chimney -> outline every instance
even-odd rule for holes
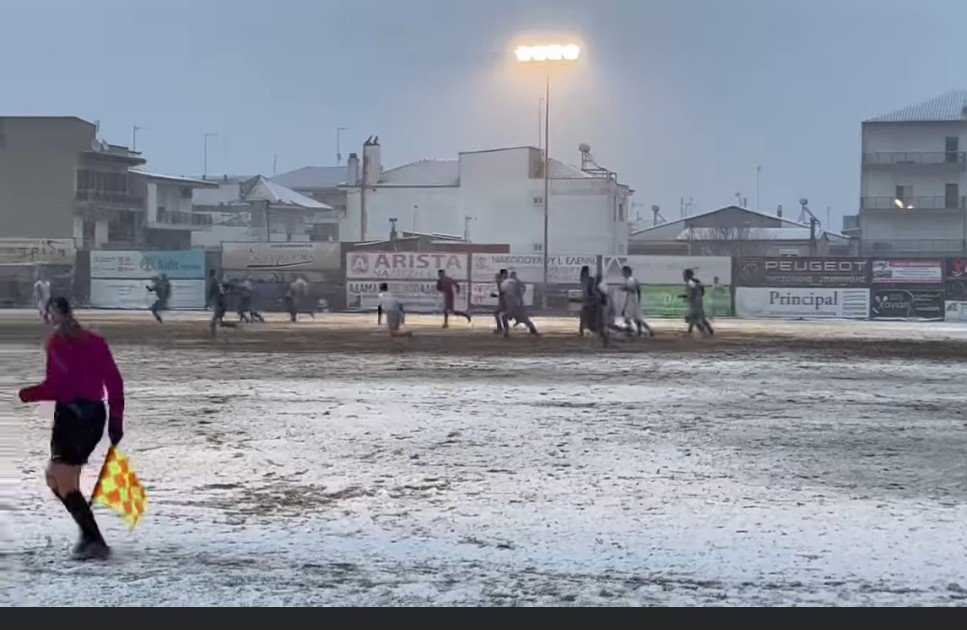
[[[780,203],[777,207],[777,215],[778,219],[783,217],[783,207]]]
[[[374,136],[364,144],[363,150],[364,154],[364,174],[363,172],[364,183],[368,185],[376,185],[379,181],[382,171],[380,150],[381,148],[378,142],[378,136]]]
[[[359,159],[357,153],[351,153],[347,161],[347,185],[354,186],[359,183]]]

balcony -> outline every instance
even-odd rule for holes
[[[144,209],[144,198],[126,193],[96,189],[78,189],[75,193],[75,202],[84,209],[133,210],[140,211]]]
[[[179,211],[170,211],[158,207],[156,219],[148,222],[148,227],[158,229],[199,230],[207,230],[211,228],[212,224],[212,217],[207,214]]]
[[[863,153],[862,162],[864,166],[877,167],[948,167],[967,171],[967,152],[951,151],[949,152],[879,152]]]
[[[908,211],[921,210],[957,210],[967,208],[967,197],[961,196],[956,199],[949,199],[943,195],[937,196],[920,196],[904,198],[901,202],[905,205],[902,209],[897,203],[897,196],[867,196],[861,197],[861,209],[866,210],[904,210]]]

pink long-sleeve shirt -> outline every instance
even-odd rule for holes
[[[21,389],[20,396],[24,402],[47,401],[70,403],[79,399],[102,401],[106,389],[110,419],[119,426],[123,418],[124,404],[123,381],[107,343],[102,337],[86,330],[80,330],[75,335],[67,336],[61,333],[55,333],[48,339],[46,377],[41,384]]]

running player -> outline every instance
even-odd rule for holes
[[[150,309],[155,318],[159,323],[163,323],[160,311],[167,310],[171,291],[171,286],[166,274],[163,273],[159,276],[154,277],[150,286],[146,287],[148,291],[155,293],[156,299]]]
[[[532,335],[541,336],[530,318],[525,305],[524,297],[526,289],[525,285],[518,279],[516,271],[512,271],[501,283],[500,292],[504,302],[505,308],[503,316],[504,336],[508,337],[510,332],[509,319],[514,319],[519,323],[526,325]]]
[[[38,310],[38,314],[45,323],[49,323],[48,307],[48,303],[51,297],[51,288],[49,280],[40,272],[33,286],[33,300]]]
[[[471,316],[467,313],[455,310],[455,294],[460,292],[459,284],[453,279],[447,276],[444,269],[439,269],[436,290],[444,295],[444,306],[443,310],[444,318],[443,328],[448,328],[448,321],[450,313],[464,317],[469,324],[471,321]]]
[[[704,310],[704,286],[691,269],[685,269],[683,273],[685,284],[685,293],[681,297],[687,300],[687,309],[685,320],[688,324],[688,334],[692,335],[693,327],[697,326],[700,332],[705,336],[714,335],[714,331],[706,318]]]
[[[66,298],[54,296],[48,304],[49,317],[55,327],[46,344],[47,361],[45,379],[41,384],[20,390],[19,397],[22,402],[56,401],[50,446],[52,455],[46,473],[47,484],[73,517],[80,530],[80,538],[72,552],[75,559],[106,559],[110,553],[88,502],[80,491],[80,472],[103,435],[106,419],[111,445],[117,445],[123,436],[124,391],[122,378],[107,344],[103,338],[82,328],[73,315],[72,309]],[[109,405],[109,416],[102,399],[106,388]]]
[[[491,293],[491,297],[496,297],[499,302],[494,312],[494,316],[497,327],[493,333],[500,335],[505,334],[508,328],[506,318],[506,303],[502,288],[503,281],[507,279],[508,274],[506,269],[500,269],[495,277],[496,291]]]
[[[400,329],[405,322],[405,311],[402,303],[389,291],[388,284],[384,282],[379,285],[379,291],[377,310],[378,326],[380,324],[384,314],[386,316],[387,326],[391,337],[413,337],[413,331],[401,332]]]
[[[630,334],[632,323],[635,325],[638,336],[643,336],[645,330],[648,332],[649,337],[654,337],[654,333],[643,317],[641,309],[641,287],[640,283],[632,274],[632,267],[623,265],[622,274],[624,278],[624,284],[621,288],[625,295],[625,300],[622,313],[628,333]]]

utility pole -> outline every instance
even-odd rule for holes
[[[364,144],[362,159],[362,172],[360,182],[360,241],[366,241],[366,228],[367,216],[366,199],[367,177],[367,172],[368,160],[366,147]]]
[[[136,151],[137,145],[137,133],[139,130],[143,130],[147,129],[136,124],[132,128],[132,151]]]
[[[341,161],[342,157],[341,152],[341,132],[349,129],[345,127],[336,127],[336,151],[337,165],[341,165]]]
[[[760,187],[760,177],[762,169],[762,165],[757,165],[755,169],[755,210],[759,210],[761,208]]]
[[[272,169],[273,175],[274,177],[277,173],[277,161],[278,155],[274,153],[273,158],[273,165]]]
[[[209,138],[213,137],[217,137],[219,134],[216,132],[203,132],[204,143],[203,166],[203,179],[207,178],[208,170],[208,142]]]

